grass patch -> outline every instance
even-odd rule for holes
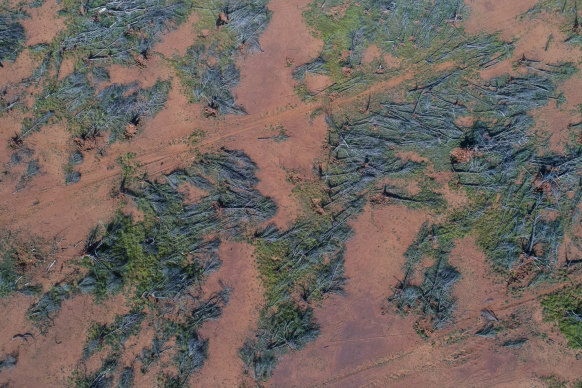
[[[551,294],[542,296],[540,302],[543,308],[543,314],[545,319],[555,323],[568,341],[568,345],[573,348],[582,348],[582,284],[567,286],[560,290]]]

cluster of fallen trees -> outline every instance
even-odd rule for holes
[[[390,52],[408,62],[414,63],[425,62],[431,64],[447,61],[456,61],[460,67],[478,66],[487,67],[509,57],[513,48],[512,43],[502,41],[491,35],[482,35],[467,37],[458,27],[458,23],[463,21],[467,13],[467,8],[463,2],[458,0],[419,1],[413,2],[402,0],[388,1],[368,0],[354,4],[338,1],[313,2],[307,14],[307,21],[313,29],[320,32],[324,41],[324,46],[320,56],[307,64],[299,66],[294,73],[295,79],[302,80],[306,73],[316,73],[331,74],[332,78],[340,84],[330,87],[340,92],[348,86],[343,84],[357,78],[356,84],[367,82],[362,65],[364,51],[371,45],[375,45],[384,52]],[[376,64],[375,73],[383,73],[387,70],[385,60],[380,58]],[[346,10],[338,15],[336,9],[343,6]]]
[[[553,80],[569,73],[570,64],[538,66],[527,75],[519,78],[505,77],[481,84],[451,75],[446,81],[415,89],[416,101],[406,105],[407,112],[415,111],[414,119],[394,109],[387,114],[388,120],[374,122],[380,132],[386,131],[394,137],[402,127],[400,144],[419,144],[425,149],[452,144],[465,151],[461,159],[451,154],[450,164],[457,184],[466,188],[473,199],[471,207],[463,213],[462,220],[448,221],[458,238],[470,230],[475,230],[478,242],[496,268],[507,274],[521,273],[526,282],[510,278],[508,283],[517,282],[517,288],[530,286],[550,275],[556,268],[559,247],[573,222],[579,218],[577,207],[580,201],[580,146],[574,146],[561,155],[546,153],[541,157],[538,151],[540,144],[528,134],[533,122],[528,114],[533,108],[545,105],[551,99],[556,98]],[[448,239],[443,250],[440,230],[451,233],[444,225],[432,226],[431,234],[425,226],[406,254],[405,275],[391,299],[402,312],[417,305],[428,316],[437,328],[450,317],[453,305],[447,290],[460,275],[445,262],[453,244]],[[411,275],[420,258],[434,256],[437,262],[425,274],[423,283],[411,283]],[[455,124],[453,116],[459,113],[463,115],[469,114],[476,120],[465,128]],[[433,121],[431,113],[435,109],[437,119]],[[440,103],[449,107],[440,111]],[[425,246],[427,237],[431,243]]]
[[[34,105],[35,117],[24,121],[22,130],[18,137],[21,140],[33,132],[37,131],[53,117],[58,119],[65,120],[72,129],[73,133],[84,141],[97,137],[104,133],[109,133],[109,141],[112,142],[123,137],[129,125],[138,126],[142,120],[154,116],[162,109],[166,101],[169,88],[169,81],[159,81],[148,89],[139,89],[136,83],[126,84],[116,84],[106,87],[100,91],[96,91],[97,84],[87,71],[75,71],[61,81],[51,82],[38,97]],[[106,70],[100,69],[104,76],[108,79]]]
[[[84,382],[112,378],[113,373],[129,372],[122,368],[117,359],[125,341],[131,336],[137,335],[144,319],[153,320],[156,332],[151,348],[146,346],[135,361],[141,363],[143,372],[157,361],[160,355],[171,348],[174,352],[178,374],[167,378],[183,387],[193,371],[202,366],[207,354],[207,341],[199,337],[198,330],[206,320],[218,318],[231,290],[226,287],[220,292],[205,299],[194,291],[210,273],[218,269],[221,264],[218,252],[221,239],[238,237],[250,226],[271,218],[277,209],[274,202],[257,191],[256,166],[247,155],[238,151],[223,150],[204,156],[190,167],[167,174],[163,183],[145,180],[129,187],[123,183],[120,191],[133,199],[145,217],[139,222],[121,213],[103,229],[97,229],[88,237],[85,260],[88,271],[80,278],[54,286],[29,309],[29,317],[44,331],[48,330],[63,301],[79,293],[89,293],[101,299],[124,290],[131,290],[135,304],[141,307],[123,316],[119,316],[110,324],[95,324],[90,331],[84,354],[86,359],[106,347],[113,357],[95,374],[83,374],[79,378]],[[184,185],[192,185],[208,194],[195,203],[187,204],[180,188]],[[175,338],[175,344],[168,348],[167,342]],[[157,314],[158,307],[167,314]],[[178,319],[168,317],[178,312]]]
[[[94,236],[88,241],[87,251],[88,257],[95,262],[85,279],[78,284],[81,291],[102,295],[114,293],[129,283],[137,286],[137,292],[156,298],[172,298],[220,266],[220,260],[217,253],[220,242],[218,238],[207,239],[215,233],[229,237],[239,234],[247,223],[256,223],[270,218],[275,212],[276,206],[270,199],[262,196],[254,187],[258,182],[255,176],[256,165],[242,152],[225,150],[215,155],[206,155],[190,168],[168,174],[164,184],[147,181],[139,193],[126,188],[121,189],[128,195],[134,197],[148,221],[136,222],[126,216],[119,216],[107,226],[103,237]],[[178,186],[188,183],[209,193],[198,202],[193,204],[183,204],[183,196],[178,190]],[[144,271],[143,277],[136,276],[136,271]]]
[[[524,261],[533,260],[529,284],[533,284],[555,268],[558,246],[562,243],[579,200],[579,151],[576,146],[562,155],[549,154],[539,157],[539,144],[529,134],[533,121],[529,112],[554,100],[559,101],[554,82],[571,76],[574,70],[571,64],[544,64],[524,58],[517,63],[529,71],[521,77],[500,77],[487,82],[473,78],[464,67],[443,73],[408,89],[405,102],[388,99],[369,103],[361,112],[339,112],[327,118],[330,129],[328,141],[331,163],[318,171],[328,193],[322,204],[322,209],[337,208],[338,203],[344,204],[364,193],[370,184],[390,175],[409,176],[423,167],[421,163],[402,160],[395,155],[394,149],[413,150],[428,158],[440,168],[450,168],[454,174],[456,184],[465,187],[475,201],[462,216],[454,214],[443,224],[425,225],[406,255],[405,275],[390,299],[400,311],[419,310],[435,329],[441,327],[451,319],[455,303],[450,291],[461,274],[447,262],[455,240],[475,229],[480,244],[496,267],[506,273]],[[475,47],[476,56],[464,63],[470,68],[486,68],[508,51],[507,47],[480,37],[463,43]],[[429,193],[411,196],[383,187],[381,196],[406,204],[438,206],[440,197]],[[295,75],[299,80],[308,72],[322,72],[324,60],[320,58],[295,70]],[[435,259],[433,265],[418,277],[419,262],[427,258]],[[495,198],[500,192],[502,209],[497,208]],[[440,60],[439,50],[432,52],[431,60]],[[458,119],[471,116],[469,123]],[[371,189],[368,193],[379,193],[379,189]],[[559,214],[552,220],[552,212]]]
[[[191,2],[183,0],[132,0],[124,1],[102,0],[89,2],[78,5],[65,7],[62,13],[70,18],[66,35],[58,44],[60,53],[78,52],[90,62],[107,62],[133,64],[137,60],[146,60],[153,45],[160,39],[162,34],[167,32],[180,23],[186,20],[192,9]]]
[[[111,347],[114,351],[118,351],[130,337],[135,335],[139,332],[140,326],[147,314],[137,310],[124,315],[118,315],[111,324],[103,324],[95,323],[90,327],[87,342],[83,352],[83,358],[87,359],[97,352],[101,351],[105,345]]]
[[[452,318],[456,300],[451,295],[452,287],[461,275],[455,268],[448,263],[448,257],[454,246],[454,239],[459,237],[462,232],[446,225],[430,225],[426,222],[417,234],[416,239],[409,247],[405,253],[404,276],[395,289],[393,294],[389,299],[401,313],[406,313],[412,310],[418,310],[432,327],[438,329],[447,324]],[[419,275],[425,278],[420,282],[415,277],[422,266],[423,260],[432,259],[434,263]]]
[[[241,53],[260,49],[258,40],[270,20],[271,12],[267,9],[265,0],[241,1],[220,0],[210,4],[186,0],[145,0],[117,1],[103,0],[88,2],[80,5],[64,3],[60,12],[66,19],[66,29],[49,44],[39,44],[29,48],[33,56],[43,58],[31,76],[24,79],[17,85],[4,85],[11,90],[10,98],[0,100],[0,113],[19,107],[28,110],[21,102],[27,89],[41,85],[42,90],[32,109],[32,115],[26,114],[20,133],[14,135],[11,144],[16,153],[24,144],[25,138],[55,120],[64,120],[73,133],[77,150],[84,151],[95,147],[96,137],[108,135],[108,143],[133,137],[145,120],[157,114],[165,104],[170,85],[168,81],[158,81],[152,88],[140,88],[136,83],[111,85],[99,91],[98,83],[110,81],[106,66],[114,63],[143,66],[150,56],[151,49],[164,33],[183,23],[195,8],[203,21],[196,27],[202,28],[207,19],[211,21],[208,36],[189,49],[185,57],[176,59],[183,83],[191,90],[193,100],[206,102],[206,114],[210,116],[222,113],[245,113],[244,108],[235,103],[231,90],[239,81],[239,71],[235,66],[236,57]],[[22,46],[25,31],[17,21],[21,15],[7,9],[0,20],[0,38],[4,40],[0,59],[13,59]],[[61,64],[65,58],[77,58],[73,73],[59,80]],[[77,183],[81,177],[79,172],[73,170],[74,163],[65,167],[66,184]]]
[[[537,18],[544,12],[554,13],[562,16],[566,21],[561,30],[565,32],[567,36],[564,40],[564,42],[578,45],[582,44],[582,30],[580,25],[579,4],[578,0],[540,0],[537,4],[523,14],[522,17]],[[551,43],[549,38],[546,48]]]
[[[77,138],[76,145],[82,152],[94,147],[95,138],[108,132],[109,142],[130,138],[141,128],[141,121],[156,114],[165,103],[170,85],[168,81],[159,81],[150,89],[140,89],[137,84],[124,84],[112,85],[98,92],[95,85],[110,80],[105,67],[113,63],[141,66],[148,60],[152,46],[160,40],[162,34],[169,31],[186,20],[193,8],[191,1],[173,0],[135,0],[119,2],[103,0],[87,2],[81,4],[63,3],[60,13],[66,20],[66,29],[49,44],[38,44],[29,48],[32,58],[43,58],[30,77],[23,79],[16,85],[3,85],[6,90],[10,89],[9,99],[0,103],[1,113],[19,107],[28,112],[27,108],[20,103],[28,89],[38,87],[42,89],[32,109],[32,115],[27,114],[20,133],[13,137],[11,145],[16,150],[22,146],[25,138],[55,120],[64,120]],[[13,60],[23,46],[24,30],[17,20],[25,15],[3,8],[0,17],[0,63],[4,58]],[[74,72],[63,79],[59,80],[61,64],[67,58],[77,60]],[[79,181],[79,172],[67,170],[65,179],[67,184]]]
[[[445,0],[410,2],[402,0],[389,1],[373,0],[363,1],[362,7],[369,13],[373,13],[382,21],[371,34],[379,34],[386,39],[386,43],[394,46],[408,42],[412,42],[415,46],[424,48],[433,47],[436,41],[442,37],[443,29],[449,34],[453,29],[450,25],[463,20],[466,15],[466,5],[460,0]]]
[[[184,84],[193,93],[189,96],[195,101],[200,101],[206,104],[205,113],[208,117],[220,114],[242,114],[246,113],[243,107],[236,104],[231,91],[239,82],[240,72],[235,66],[236,60],[241,54],[260,50],[259,38],[268,25],[272,13],[266,6],[267,0],[238,1],[232,0],[220,0],[209,3],[203,2],[197,3],[202,20],[199,24],[204,26],[205,20],[209,25],[209,29],[216,30],[188,49],[186,56],[177,60],[177,68]]]
[[[246,48],[252,52],[261,50],[259,38],[269,24],[272,13],[267,7],[268,1],[262,0],[242,1],[232,0],[222,1],[219,6],[221,11],[219,18],[224,15],[226,19],[226,24],[225,28],[232,32],[238,46]]]
[[[319,326],[314,322],[312,309],[304,309],[291,302],[287,302],[279,305],[276,311],[261,316],[257,333],[255,339],[246,341],[240,352],[241,357],[246,367],[247,373],[251,367],[255,379],[263,380],[271,376],[273,370],[276,365],[278,356],[287,349],[296,350],[303,348],[307,343],[315,339],[319,334]]]
[[[16,57],[24,47],[25,35],[24,27],[19,22],[20,19],[26,16],[24,13],[13,10],[4,5],[0,5],[0,67],[3,67],[2,62],[7,60],[14,61]]]
[[[203,366],[208,354],[208,340],[201,338],[198,332],[204,322],[220,317],[223,308],[228,302],[230,289],[225,288],[205,299],[193,296],[193,302],[189,302],[189,311],[182,317],[167,318],[162,315],[150,314],[155,333],[151,347],[145,347],[128,366],[119,361],[124,349],[123,344],[131,337],[139,335],[147,314],[139,310],[135,310],[123,315],[117,315],[112,324],[95,324],[91,327],[83,356],[84,362],[97,352],[106,352],[100,368],[93,372],[87,372],[79,365],[74,375],[74,383],[76,387],[95,386],[112,387],[116,381],[119,387],[133,387],[136,366],[141,364],[141,373],[146,373],[151,366],[158,362],[162,354],[170,350],[174,354],[172,361],[176,367],[176,374],[164,373],[157,377],[163,382],[163,386],[185,387],[189,385],[189,378],[195,371]],[[174,343],[169,344],[172,338]]]
[[[121,84],[114,84],[97,91],[100,82],[109,81],[109,74],[104,68],[94,67],[89,70],[85,69],[77,70],[61,80],[50,80],[37,98],[33,107],[33,116],[24,119],[20,133],[12,137],[13,158],[28,159],[29,168],[33,162],[38,171],[38,160],[32,159],[32,153],[25,158],[21,157],[21,149],[27,149],[23,144],[26,137],[38,131],[45,125],[55,120],[63,120],[75,138],[77,149],[72,155],[66,169],[65,182],[69,184],[79,182],[80,173],[72,169],[83,161],[81,151],[86,151],[95,147],[95,138],[108,134],[108,143],[131,138],[139,129],[144,121],[156,115],[165,105],[170,86],[170,81],[158,81],[150,88],[139,88],[137,83]],[[28,170],[21,183],[23,184],[37,172]]]
[[[240,73],[233,62],[228,63],[224,65],[216,64],[209,64],[210,58],[215,59],[222,56],[222,52],[217,50],[209,54],[204,44],[198,44],[189,48],[184,59],[179,67],[184,83],[188,85],[192,91],[192,96],[195,101],[204,101],[207,107],[206,115],[228,114],[226,113],[241,114],[246,113],[242,106],[237,105],[231,91],[238,84]]]
[[[346,279],[344,275],[344,244],[352,232],[346,221],[354,212],[359,212],[364,203],[360,201],[347,210],[341,211],[319,220],[304,219],[299,221],[286,231],[280,231],[272,225],[255,235],[257,246],[256,253],[258,266],[267,290],[267,303],[262,312],[259,322],[259,327],[254,336],[246,341],[240,352],[241,357],[245,363],[247,372],[251,372],[256,379],[263,380],[270,376],[279,356],[287,351],[300,349],[308,342],[314,339],[318,333],[318,326],[313,317],[312,304],[319,300],[329,293],[341,293]],[[303,306],[298,305],[294,298],[302,300]]]

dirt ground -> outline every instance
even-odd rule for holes
[[[192,162],[197,156],[184,140],[197,129],[206,134],[195,147],[206,151],[222,147],[244,150],[258,166],[259,191],[275,201],[279,208],[272,222],[282,228],[290,225],[302,212],[289,174],[303,181],[315,178],[314,163],[322,154],[328,128],[322,115],[312,118],[311,113],[325,104],[315,101],[301,101],[294,91],[293,67],[318,57],[324,43],[307,29],[301,14],[310,0],[271,0],[272,20],[260,39],[262,51],[240,58],[241,82],[232,93],[249,115],[205,118],[200,104],[189,103],[175,74],[164,62],[174,55],[182,55],[198,37],[193,27],[198,19],[195,13],[178,29],[165,35],[144,67],[111,66],[111,83],[135,81],[146,88],[160,79],[171,80],[172,86],[166,106],[132,141],[112,144],[103,155],[88,150],[80,167],[83,184],[65,185],[63,169],[74,146],[64,124],[47,125],[27,139],[43,169],[21,189],[15,189],[26,166],[11,167],[0,180],[0,227],[35,235],[58,244],[53,270],[45,272],[46,262],[38,272],[45,289],[69,276],[80,259],[85,240],[94,225],[107,223],[124,199],[111,194],[122,178],[116,158],[133,151],[143,170],[154,177]],[[555,375],[571,380],[580,379],[582,368],[581,354],[565,346],[565,339],[548,323],[543,321],[536,295],[516,299],[506,294],[504,283],[492,274],[486,259],[471,237],[458,241],[449,261],[464,275],[454,289],[457,303],[454,325],[425,340],[414,331],[414,317],[384,310],[384,300],[403,275],[404,254],[424,221],[434,218],[435,214],[394,205],[379,207],[369,206],[351,224],[354,230],[345,254],[346,284],[345,295],[333,295],[316,306],[315,317],[321,328],[321,335],[302,350],[283,355],[267,387],[328,386],[340,387],[469,386],[529,387],[546,385],[546,378]],[[67,386],[83,350],[87,329],[92,321],[110,322],[116,313],[128,311],[120,296],[97,305],[86,295],[66,300],[52,330],[43,337],[24,316],[31,300],[19,294],[0,301],[0,359],[9,354],[19,354],[16,368],[0,371],[0,383],[13,387]],[[221,317],[204,325],[200,335],[209,339],[209,356],[202,369],[190,378],[193,387],[231,387],[253,382],[243,374],[243,364],[237,353],[246,337],[253,334],[264,298],[253,256],[253,247],[245,243],[224,242],[219,251],[223,266],[204,286],[205,294],[220,289],[221,283],[232,288],[231,298]],[[481,73],[486,80],[503,73],[518,74],[512,63],[523,56],[551,62],[556,58],[580,62],[580,50],[566,45],[557,24],[518,19],[520,15],[538,2],[534,0],[465,0],[472,12],[465,24],[466,31],[496,33],[506,40],[516,40],[515,56]],[[582,103],[582,75],[559,87],[568,102],[560,107],[553,103],[535,112],[536,130],[550,133],[552,149],[561,150],[569,135],[568,124],[582,120],[577,106]],[[64,27],[56,0],[48,0],[24,21],[28,44],[48,42]],[[507,332],[512,337],[526,336],[531,339],[521,348],[500,349],[499,340],[476,337],[474,331],[484,325],[482,309],[494,311],[500,321],[509,322],[517,315],[523,323]],[[0,69],[0,86],[13,84],[30,75],[35,64],[27,51]],[[9,138],[20,128],[21,114],[0,116],[0,166],[10,164]],[[325,102],[326,109],[357,103],[372,90],[386,90],[414,78],[414,74],[402,74],[356,96]],[[449,204],[460,209],[466,202],[464,195],[447,186],[448,173],[433,174]],[[326,76],[308,76],[308,89],[318,92],[331,84]],[[283,127],[289,138],[281,143],[268,139]],[[380,55],[377,47],[371,47],[363,57],[367,64]],[[131,346],[136,352],[150,340],[151,333],[147,333]],[[184,188],[193,203],[205,193]],[[152,386],[155,381],[136,378],[137,386]],[[13,336],[28,332],[35,336],[25,341]],[[556,37],[548,50],[543,49],[550,33]],[[398,68],[400,61],[387,56],[391,68]],[[72,63],[63,66],[61,77],[72,71]]]

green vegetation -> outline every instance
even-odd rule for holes
[[[562,155],[547,153],[540,155],[539,148],[544,141],[530,137],[527,131],[533,125],[528,113],[533,107],[543,105],[555,96],[555,80],[571,74],[571,64],[542,66],[529,66],[530,74],[520,78],[500,77],[482,86],[469,78],[460,78],[461,71],[446,74],[408,92],[416,96],[407,104],[380,104],[388,113],[374,112],[350,127],[350,136],[354,136],[354,128],[367,134],[366,127],[375,126],[374,136],[402,147],[409,147],[432,160],[436,168],[451,169],[454,173],[453,185],[464,187],[471,199],[470,205],[463,213],[450,215],[446,222],[429,228],[425,225],[407,252],[404,278],[390,299],[403,313],[416,305],[437,329],[449,320],[454,303],[448,297],[448,290],[460,274],[446,262],[455,239],[472,232],[476,235],[478,244],[485,252],[495,269],[507,276],[510,290],[518,291],[554,274],[556,270],[558,248],[578,212],[576,207],[580,200],[579,164],[581,152],[579,147],[571,147]],[[436,263],[425,272],[424,282],[409,284],[416,265],[426,257],[432,257]],[[452,116],[472,116],[473,123],[465,127],[455,122]],[[448,162],[445,158],[451,149],[462,150],[467,157],[459,158],[451,153]],[[524,58],[519,65],[526,66]]]
[[[265,131],[271,132],[275,132],[276,131],[277,133],[271,136],[267,136],[259,137],[258,140],[271,140],[277,143],[283,142],[287,140],[290,136],[288,134],[286,128],[281,124],[279,124],[274,126],[270,124],[269,128],[265,127]]]
[[[121,182],[121,187],[133,187],[133,185],[137,184],[139,179],[143,178],[144,174],[141,163],[135,160],[136,154],[129,151],[128,153],[121,155],[117,158],[117,162],[120,167],[122,171]]]
[[[194,147],[201,141],[205,138],[206,133],[202,130],[194,130],[188,137],[186,142],[190,147]]]
[[[400,159],[392,147],[405,138],[400,131],[405,129],[403,123],[396,122],[401,116],[386,113],[390,107],[387,103],[386,110],[360,113],[350,112],[351,118],[344,111],[327,117],[329,126],[327,158],[317,168],[319,181],[298,187],[300,198],[308,210],[288,230],[280,231],[272,225],[254,236],[256,261],[266,290],[267,302],[262,313],[262,321],[269,319],[270,324],[262,323],[254,338],[248,340],[241,354],[247,364],[247,369],[258,379],[268,378],[279,354],[294,348],[293,346],[269,348],[269,339],[284,329],[284,322],[270,319],[273,309],[277,311],[286,306],[295,306],[293,311],[301,311],[300,316],[311,314],[312,305],[331,293],[341,293],[345,281],[343,256],[346,242],[353,232],[346,221],[361,212],[369,197],[373,195],[410,206],[438,208],[443,206],[442,198],[431,191],[429,185],[424,182],[418,195],[411,195],[386,186],[378,190],[377,185],[382,179],[415,176],[425,165]],[[310,329],[315,323],[306,324],[298,332],[299,338],[305,336],[304,342],[311,340],[316,332]],[[416,125],[414,133],[422,140],[430,139],[430,134],[421,133]],[[437,266],[433,280],[445,273]],[[426,117],[442,125],[437,119],[427,113]],[[430,133],[431,129],[428,123],[421,127]],[[434,136],[442,136],[442,132],[434,128]],[[422,117],[420,108],[415,117]],[[413,104],[401,110],[413,109]],[[296,303],[298,299],[302,302],[302,308]],[[407,141],[414,141],[413,135]]]
[[[569,346],[576,348],[582,348],[582,285],[578,284],[565,287],[551,294],[542,296],[540,302],[543,308],[544,318],[552,322],[556,323],[562,333],[568,341]]]
[[[145,120],[154,116],[164,107],[170,87],[170,81],[158,81],[149,89],[139,89],[136,83],[126,84],[113,84],[97,92],[99,83],[110,78],[106,69],[94,67],[90,70],[78,70],[61,80],[52,79],[48,80],[43,91],[38,96],[32,109],[34,115],[24,119],[20,133],[12,137],[13,158],[29,159],[29,169],[19,185],[22,186],[39,171],[38,161],[30,159],[32,155],[20,156],[22,149],[27,149],[23,144],[25,138],[31,134],[40,130],[42,126],[55,121],[64,121],[74,137],[78,149],[74,151],[69,161],[64,167],[65,183],[70,184],[77,183],[82,175],[73,167],[83,162],[82,152],[96,147],[96,138],[107,134],[109,143],[125,139],[130,140]],[[104,148],[97,150],[102,154]]]

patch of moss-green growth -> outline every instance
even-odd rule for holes
[[[333,80],[340,82],[347,78],[345,74],[341,69],[345,66],[349,66],[351,62],[358,59],[349,57],[355,55],[361,57],[362,52],[366,45],[358,44],[358,52],[349,52],[353,49],[352,42],[359,39],[353,34],[358,34],[360,28],[363,29],[362,22],[371,18],[363,19],[364,9],[360,5],[352,4],[347,5],[339,4],[335,6],[347,8],[343,11],[343,15],[336,15],[329,13],[321,12],[321,6],[317,1],[310,5],[308,10],[304,12],[304,17],[308,25],[315,31],[317,36],[323,40],[327,49],[322,52],[322,58],[325,63],[326,69]],[[363,35],[359,40],[364,39]]]
[[[187,139],[187,143],[190,147],[194,147],[201,141],[205,138],[205,132],[202,130],[195,130],[189,135]]]
[[[256,244],[254,254],[263,285],[267,291],[272,290],[280,283],[284,274],[278,271],[279,263],[282,260],[289,254],[290,249],[289,244],[285,241],[279,241],[271,242],[259,240]]]
[[[113,254],[122,258],[117,264],[107,263],[96,256],[85,256],[84,261],[85,265],[89,267],[89,272],[84,280],[79,285],[82,291],[92,293],[100,298],[120,291],[126,284],[137,295],[141,295],[163,280],[159,265],[154,255],[144,250],[142,245],[146,240],[146,233],[151,233],[147,221],[134,222],[132,217],[119,214],[109,227],[108,234],[112,232],[116,233],[117,237],[110,248]]]
[[[582,285],[579,284],[567,286],[551,294],[540,297],[540,302],[543,309],[543,314],[545,319],[555,323],[568,341],[569,346],[576,348],[582,348]]]
[[[122,177],[122,185],[129,187],[137,183],[140,178],[143,177],[144,173],[142,167],[143,167],[142,163],[136,160],[136,154],[132,152],[129,152],[121,155],[117,158],[117,164],[121,167]]]

